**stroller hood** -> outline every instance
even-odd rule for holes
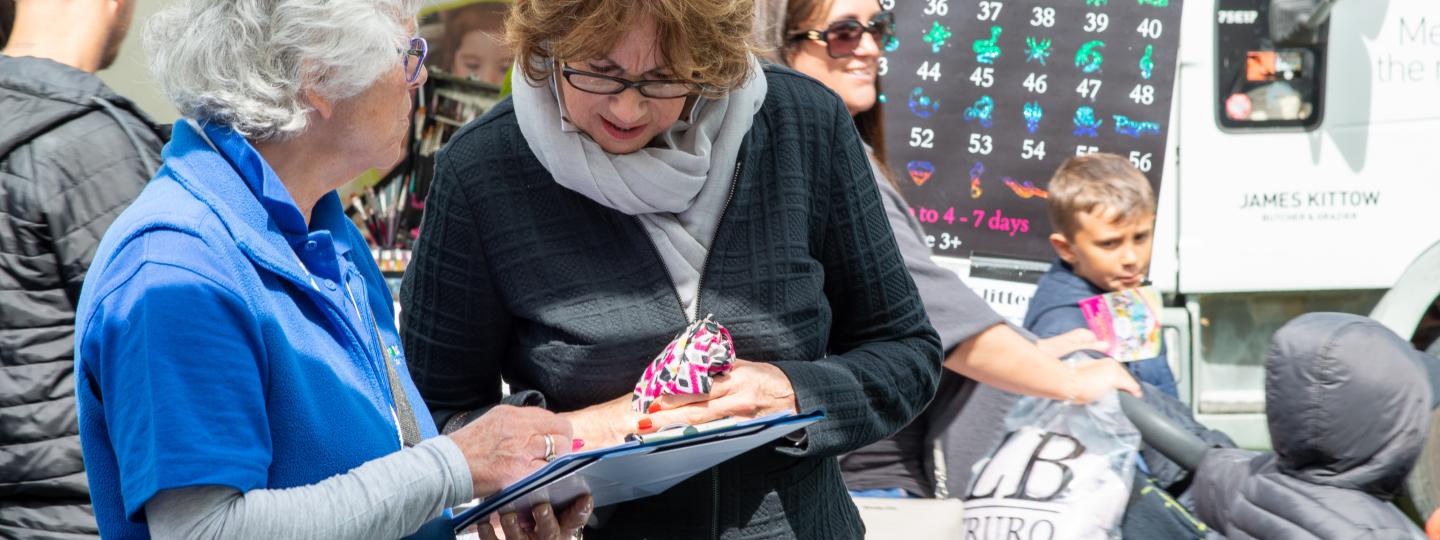
[[[1386,499],[1398,493],[1421,452],[1426,434],[1431,390],[1423,363],[1427,360],[1412,345],[1370,318],[1338,313],[1314,313],[1295,318],[1275,333],[1267,359],[1267,417],[1279,469],[1286,475],[1318,485],[1362,491]]]

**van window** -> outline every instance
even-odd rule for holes
[[[1218,0],[1216,15],[1216,118],[1222,129],[1231,130],[1289,128],[1310,129],[1318,127],[1323,117],[1325,52],[1325,44],[1293,46],[1277,44],[1271,35],[1269,20],[1270,0]]]

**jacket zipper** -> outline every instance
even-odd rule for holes
[[[355,330],[346,324],[341,312],[338,323],[352,339],[358,347],[374,376],[380,377],[374,381],[389,380],[383,365],[377,366],[371,351],[367,350],[369,339],[355,335]],[[398,411],[394,404],[394,397],[390,392],[387,384],[377,384],[381,394],[390,401],[392,417],[400,444],[400,448],[404,448],[403,434],[399,426]],[[348,282],[348,276],[342,273],[341,280],[345,287],[347,296],[362,325],[368,321],[358,307],[358,303]],[[314,277],[296,253],[290,252],[299,266],[306,276],[306,280],[312,289],[317,294],[319,289]],[[336,308],[321,294],[321,304],[332,310]],[[380,354],[384,355],[383,346]]]
[[[719,463],[711,469],[712,489],[712,522],[711,539],[719,540],[720,494]],[[732,183],[721,213],[711,240],[712,251],[725,217],[733,200],[741,171],[742,162],[738,162],[732,179]],[[705,259],[702,265],[701,273],[697,279],[696,298],[696,316],[700,314],[700,297],[705,277],[707,273],[711,250],[707,250]]]
[[[718,469],[719,465],[712,468],[711,480],[712,478],[712,523],[711,538],[714,540],[719,540],[719,519],[720,513],[719,474]]]
[[[707,250],[697,282],[695,295],[696,315],[697,319],[700,312],[700,299],[710,260],[710,255],[736,192],[743,162],[737,162],[732,178],[731,185],[711,239],[711,250]],[[694,323],[695,319],[690,316],[680,295],[669,269],[654,240],[644,228],[644,224],[637,215],[634,219],[640,224],[645,235],[671,284],[672,291],[679,307],[688,324]],[[719,520],[720,498],[718,464],[711,469],[712,492],[711,539],[719,539]]]
[[[731,185],[711,239],[711,249],[707,249],[705,258],[702,263],[701,272],[697,279],[696,296],[696,317],[698,318],[700,311],[700,296],[708,269],[708,264],[711,259],[710,254],[718,237],[720,230],[736,192],[739,178],[742,168],[743,162],[737,162]]]
[[[686,319],[687,324],[694,323],[698,317],[700,296],[710,260],[710,254],[708,249],[702,265],[700,274],[697,279],[696,296],[696,317],[692,318],[687,311],[665,259],[661,254],[654,240],[644,228],[644,224],[637,215],[634,220],[640,225],[651,246],[652,250],[665,272],[667,279],[671,284],[675,299]],[[735,195],[737,183],[742,169],[742,163],[737,163],[732,179],[732,183],[718,220],[715,231],[712,235],[711,242],[712,248]]]
[[[381,384],[382,392],[389,400],[396,431],[402,450],[405,446],[404,433],[400,426],[399,413],[394,394],[388,383],[390,379],[388,369],[384,364],[384,344],[379,341],[378,328],[378,321],[367,319],[358,306],[358,302],[349,284],[349,276],[347,271],[340,276],[344,283],[347,295],[362,325],[366,322],[370,322],[375,326],[377,334],[375,344],[382,364],[378,367],[382,370],[380,374],[388,384]],[[375,368],[375,358],[366,352],[367,361]],[[370,342],[367,338],[364,342]]]
[[[348,277],[341,277],[346,281],[345,286],[347,295],[351,302],[352,307],[356,313],[360,323],[363,325],[367,322],[378,326],[378,322],[371,318],[367,318],[363,310],[359,309],[357,298],[354,294],[348,282]],[[367,360],[374,368],[382,369],[382,374],[385,367],[383,359],[384,351],[384,347],[383,343],[379,342],[378,339],[373,342],[377,349],[376,354],[371,354],[371,351],[365,351]],[[372,340],[366,339],[361,341],[367,346],[371,345]],[[384,385],[387,394],[390,394],[388,384]],[[393,408],[394,395],[388,396],[392,403]],[[380,364],[376,365],[376,358],[381,360]]]

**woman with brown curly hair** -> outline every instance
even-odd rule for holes
[[[450,430],[465,424],[474,412],[501,401],[502,381],[515,393],[506,399],[541,401],[567,418],[587,448],[608,446],[650,426],[759,416],[786,410],[825,410],[825,421],[688,479],[663,495],[600,510],[586,538],[860,538],[864,529],[842,483],[836,456],[893,434],[921,411],[934,391],[940,365],[939,344],[895,245],[862,145],[845,104],[822,85],[787,69],[759,65],[750,42],[753,0],[520,0],[515,3],[506,33],[517,53],[514,96],[459,132],[440,156],[420,239],[401,294],[410,369],[438,423]],[[707,315],[729,328],[739,360],[702,401],[669,401],[649,414],[630,412],[631,391],[650,360],[688,323]]]

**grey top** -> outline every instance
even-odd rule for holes
[[[1242,450],[1220,449],[1207,452],[1193,483],[1199,516],[1229,538],[1345,539],[1366,538],[1424,538],[1423,534],[1389,500],[1400,492],[1425,443],[1431,391],[1422,363],[1431,361],[1400,337],[1371,319],[1348,314],[1318,313],[1298,317],[1276,332],[1266,359],[1267,419],[1276,453],[1259,454]]]
[[[947,355],[956,345],[1005,320],[952,272],[937,265],[933,260],[921,226],[903,197],[872,158],[872,168],[885,210],[906,267],[918,288],[926,312],[939,335]],[[928,415],[934,414],[935,404],[949,404],[958,392],[968,402],[975,382],[946,370],[934,403],[925,413],[892,437],[872,444],[844,456],[841,463],[847,487],[856,490],[901,488],[913,496],[930,497],[935,494],[935,480],[926,466],[927,450]],[[966,419],[966,429],[972,433],[1001,433],[1003,418],[1011,401],[1004,392],[989,388],[984,394],[988,395],[979,426],[969,423],[973,418]],[[952,449],[967,456],[988,450],[988,444],[966,444],[964,449]],[[951,471],[967,477],[964,471]]]
[[[445,509],[466,502],[473,497],[472,477],[464,455],[450,437],[434,437],[416,446],[376,459],[348,472],[309,486],[285,489],[260,489],[242,493],[225,486],[199,486],[161,491],[144,506],[151,536],[157,539],[240,539],[263,538],[280,540],[310,538],[392,539],[410,535]]]
[[[925,233],[919,221],[910,213],[911,209],[901,194],[888,180],[877,165],[874,172],[890,225],[893,230],[905,264],[920,293],[925,310],[940,337],[942,348],[947,354],[962,342],[995,325],[1005,323],[1004,318],[997,313],[952,271],[941,267],[933,261],[930,248],[925,244]]]

